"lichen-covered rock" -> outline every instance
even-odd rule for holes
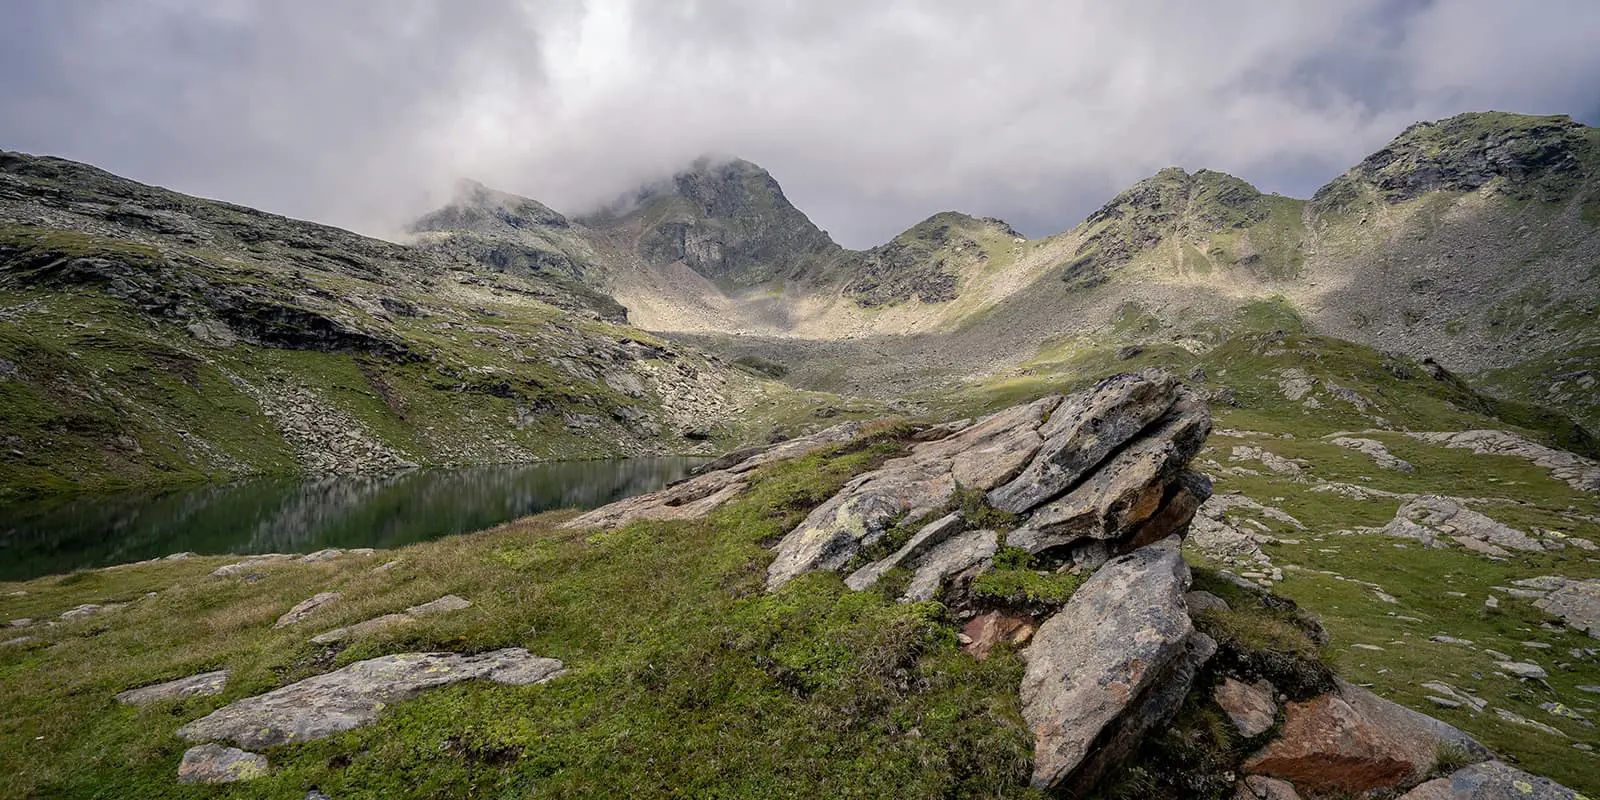
[[[882,559],[862,567],[845,579],[846,586],[855,591],[861,591],[873,585],[888,571],[897,567],[911,564],[932,549],[960,530],[963,522],[958,513],[950,513],[924,526],[896,552]]]
[[[1182,598],[1191,578],[1174,538],[1109,561],[1081,586],[1062,610],[1041,625],[1029,649],[1027,667],[1021,688],[1023,716],[1036,735],[1034,785],[1044,787],[1091,782],[1099,776],[1079,771],[1093,749],[1152,691],[1158,691],[1166,684],[1177,661],[1187,653],[1194,630]]]
[[[1164,371],[1148,370],[1108,378],[1089,391],[1070,397],[1038,431],[1044,442],[1032,460],[1017,477],[989,492],[988,501],[993,507],[1012,513],[1026,512],[1068,490],[1116,449],[1166,412],[1176,399],[1174,378]]]
[[[1465,545],[1462,540],[1474,540],[1505,550],[1541,552],[1547,549],[1541,541],[1469,508],[1460,499],[1436,495],[1424,495],[1406,501],[1396,513],[1395,518],[1381,531],[1388,535],[1415,539],[1431,545],[1443,546],[1440,540],[1448,536]]]
[[[1027,644],[1037,630],[1037,622],[1030,616],[1013,615],[1003,611],[993,610],[976,616],[962,627],[963,651],[981,660],[986,658],[995,646],[1002,643],[1018,645]]]
[[[392,655],[356,662],[333,672],[315,676],[254,697],[239,700],[180,728],[177,735],[191,741],[231,741],[243,747],[265,747],[318,739],[372,722],[386,706],[411,698],[425,690],[477,678],[518,686],[546,682],[565,672],[560,660],[535,657],[520,647],[467,656],[447,653],[413,653]]]
[[[180,783],[202,783],[209,784],[228,783],[259,778],[267,774],[269,765],[266,758],[258,754],[216,744],[204,744],[189,749],[184,753],[178,769],[178,779]]]
[[[860,432],[863,424],[852,421],[833,426],[822,431],[770,446],[737,451],[711,464],[709,468],[690,478],[654,492],[627,498],[590,511],[564,523],[562,527],[570,529],[591,528],[616,528],[641,519],[666,520],[699,518],[743,492],[748,486],[746,475],[757,468],[785,459],[796,458],[848,441]]]
[[[1468,766],[1447,776],[1423,783],[1402,796],[1399,800],[1583,800],[1583,795],[1545,778],[1532,775],[1496,760]]]
[[[212,696],[222,693],[230,674],[228,670],[218,670],[120,692],[114,697],[118,702],[127,705],[144,705],[152,703],[206,696]]]

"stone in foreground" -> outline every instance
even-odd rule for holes
[[[1341,680],[1337,691],[1305,702],[1288,704],[1282,736],[1243,762],[1243,770],[1291,781],[1300,791],[1312,795],[1351,795],[1411,784],[1424,778],[1434,767],[1441,750],[1457,749],[1473,760],[1488,760],[1490,752],[1464,733],[1436,719],[1393,703]]]
[[[204,744],[189,749],[184,753],[178,769],[178,779],[180,783],[198,783],[211,784],[228,783],[264,777],[269,769],[267,759],[261,755],[217,744]]]
[[[1301,800],[1300,796],[1288,782],[1263,776],[1252,775],[1239,782],[1234,800]]]
[[[1581,800],[1584,796],[1550,780],[1521,771],[1499,761],[1491,761],[1469,766],[1444,777],[1425,782],[1401,797],[1400,800]]]
[[[1181,556],[1176,536],[1108,562],[1078,589],[1063,610],[1042,625],[1031,643],[1021,694],[1024,718],[1036,735],[1033,785],[1044,788],[1092,783],[1100,775],[1080,774],[1079,768],[1130,709],[1137,708],[1148,694],[1164,687],[1187,648],[1194,630],[1182,598],[1191,576]]]
[[[177,735],[191,741],[223,740],[247,747],[266,747],[314,740],[371,723],[387,705],[412,698],[424,690],[479,678],[516,686],[543,683],[564,673],[564,665],[559,660],[535,657],[523,648],[511,648],[470,656],[446,653],[415,653],[391,655],[353,663],[339,670],[300,681],[267,693],[240,700],[180,728]]]
[[[120,703],[127,705],[144,705],[159,702],[218,695],[223,691],[229,676],[229,670],[218,670],[152,685],[128,690],[115,695],[115,699]]]

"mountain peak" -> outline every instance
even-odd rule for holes
[[[637,228],[636,252],[650,264],[681,262],[704,277],[737,288],[805,273],[841,250],[829,237],[788,201],[776,179],[762,167],[743,159],[702,157],[668,179],[641,188],[629,203],[602,211],[581,221],[601,229]]]
[[[567,218],[536,200],[492,189],[474,180],[461,179],[456,182],[454,196],[449,204],[416,220],[408,229],[412,232],[469,232],[486,235],[505,234],[540,226],[560,228],[570,227]]]
[[[1594,170],[1596,131],[1564,115],[1534,116],[1492,111],[1465,113],[1439,121],[1414,123],[1381,149],[1315,193],[1313,203],[1322,210],[1347,206],[1372,190],[1386,202],[1399,203],[1436,191],[1471,192],[1487,187],[1516,198],[1560,199],[1577,186],[1586,172]]]

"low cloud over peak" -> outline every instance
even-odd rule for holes
[[[11,1],[0,43],[0,147],[74,157],[146,181],[386,236],[449,198],[456,179],[465,176],[576,215],[686,167],[704,153],[735,154],[771,170],[794,203],[848,247],[876,244],[943,207],[1007,219],[1030,236],[1068,228],[1125,186],[1170,164],[1230,171],[1266,190],[1305,196],[1415,121],[1492,108],[1594,119],[1600,6],[1586,0],[1546,0],[1535,13],[1510,0],[1354,0],[1338,3],[1262,0],[1091,2],[784,2],[628,0],[309,2],[254,0],[82,0],[68,4]]]

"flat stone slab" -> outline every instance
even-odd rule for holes
[[[279,618],[274,625],[274,629],[279,629],[302,621],[323,606],[342,598],[342,594],[337,592],[321,592],[297,604]]]
[[[177,735],[191,741],[231,741],[243,747],[267,747],[318,739],[373,722],[386,706],[415,697],[425,690],[483,677],[499,683],[522,686],[546,682],[565,673],[561,660],[533,656],[524,648],[509,648],[471,656],[446,653],[411,653],[391,655],[357,662],[336,671],[308,678],[261,695],[239,700],[179,729]]]
[[[144,705],[159,702],[218,695],[223,691],[229,676],[229,670],[218,670],[125,691],[114,696],[119,703],[127,705]]]
[[[334,629],[310,638],[312,643],[329,644],[414,622],[416,618],[433,614],[462,610],[471,606],[471,602],[454,595],[446,595],[435,600],[408,608],[402,612],[382,616],[349,626]]]
[[[228,783],[264,777],[268,771],[268,762],[266,758],[258,754],[216,744],[205,744],[191,748],[184,753],[178,769],[178,782],[183,783],[200,783],[209,784]]]

